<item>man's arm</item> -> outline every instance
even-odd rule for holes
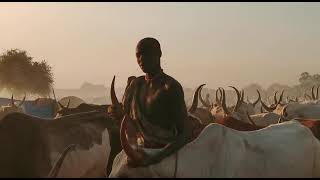
[[[179,135],[182,134],[184,134],[186,129],[186,122],[188,118],[188,115],[186,106],[184,98],[184,94],[182,86],[179,84],[174,84],[176,85],[172,86],[169,93],[170,93],[171,104],[171,108],[172,120],[173,118],[176,122],[176,127],[178,132],[178,137],[180,137]]]
[[[156,163],[167,157],[171,155],[177,151],[186,144],[187,140],[187,132],[186,125],[188,118],[187,110],[184,99],[184,95],[183,90],[180,84],[178,83],[170,87],[168,92],[168,96],[171,100],[170,101],[171,110],[172,117],[175,122],[177,130],[178,133],[175,141],[170,143],[160,152],[154,156],[153,157],[149,162],[143,162],[145,166]]]

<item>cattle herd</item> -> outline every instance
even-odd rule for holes
[[[40,108],[44,104],[51,108],[50,118],[28,112],[22,107],[26,102],[25,98],[19,102],[12,97],[8,104],[2,104],[0,110],[0,177],[128,177],[172,177],[176,178],[187,177],[299,177],[320,177],[320,102],[318,92],[320,87],[313,87],[311,93],[311,100],[305,96],[297,97],[293,99],[286,98],[283,90],[278,98],[276,91],[274,95],[274,101],[271,105],[262,100],[260,93],[257,89],[257,99],[253,102],[244,99],[246,93],[233,86],[226,87],[234,90],[237,96],[237,101],[235,105],[227,105],[225,88],[218,88],[213,102],[204,101],[200,92],[205,84],[201,84],[194,93],[192,104],[188,107],[189,119],[191,126],[187,144],[173,154],[166,157],[159,162],[151,165],[135,167],[128,167],[127,158],[134,158],[144,153],[144,157],[150,158],[155,154],[163,153],[163,149],[140,148],[138,152],[136,146],[129,143],[126,137],[126,119],[112,119],[108,113],[108,107],[112,104],[100,105],[83,103],[76,107],[69,108],[70,100],[66,106],[62,104],[55,98],[39,98],[29,103]],[[111,84],[111,98],[113,106],[119,104],[114,88],[115,77]]]

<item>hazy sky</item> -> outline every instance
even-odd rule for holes
[[[214,88],[221,86],[235,85],[241,87],[257,81],[265,87],[274,82],[283,83],[291,85],[297,83],[300,72],[320,73],[320,3],[266,3],[232,3],[228,2],[220,3],[213,2],[201,3],[137,3],[114,2],[86,3],[81,2],[65,3],[44,3],[0,3],[0,48],[1,53],[8,49],[17,48],[25,50],[38,61],[45,59],[53,68],[56,88],[78,88],[85,81],[110,86],[113,75],[117,75],[116,87],[125,86],[128,75],[143,75],[135,60],[135,47],[137,42],[144,37],[151,36],[156,38],[160,41],[163,53],[162,64],[164,71],[175,78],[184,86],[192,88],[206,82],[207,87]]]

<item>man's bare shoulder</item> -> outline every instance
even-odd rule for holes
[[[169,75],[165,74],[166,81],[166,85],[168,90],[179,91],[183,91],[182,85],[174,78]]]

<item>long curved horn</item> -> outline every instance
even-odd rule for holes
[[[309,98],[310,101],[312,98],[311,96],[306,93],[304,93],[304,95],[305,99]]]
[[[314,94],[314,87],[316,86],[313,86],[311,90],[312,99],[315,100],[316,98]]]
[[[59,101],[57,102],[62,109],[66,109],[66,107],[64,107]]]
[[[275,90],[274,97],[274,104],[277,104],[278,100],[277,101],[277,97],[276,97],[278,92],[276,91]]]
[[[218,88],[220,96],[217,102],[220,106],[222,103],[222,87],[220,87]]]
[[[228,86],[234,89],[236,91],[237,95],[237,101],[236,105],[233,110],[233,112],[236,112],[240,106],[242,102],[241,101],[241,96],[239,91],[233,86]]]
[[[250,101],[248,95],[247,97],[247,102],[251,104],[252,104]]]
[[[13,97],[13,93],[11,99],[11,107],[14,107],[15,106]]]
[[[262,107],[268,111],[269,112],[271,112],[275,110],[277,106],[272,107],[268,107],[262,100],[260,100]]]
[[[54,89],[52,87],[52,93],[53,91],[54,98],[56,102],[60,107],[61,109],[65,109],[65,107],[58,101],[57,101]]]
[[[68,99],[67,107],[66,107],[68,110],[70,103],[70,99]]]
[[[50,178],[56,178],[58,174],[64,160],[67,154],[72,150],[74,150],[77,145],[76,144],[72,144],[68,146],[60,155],[54,164],[47,177]]]
[[[120,106],[120,104],[118,100],[116,95],[114,86],[115,80],[115,74],[114,76],[111,84],[110,95],[112,103],[112,105],[119,106]]]
[[[287,116],[287,110],[288,104],[284,106],[280,114],[280,116],[278,122],[279,123],[283,122],[283,120],[289,120],[285,118],[287,117],[284,116]]]
[[[247,110],[246,114],[249,121],[255,126],[256,126],[256,125],[250,116]]]
[[[126,134],[126,128],[129,121],[129,117],[126,115],[125,115],[121,123],[120,130],[120,139],[122,148],[127,156],[132,160],[135,162],[140,162],[142,160],[143,156],[143,155],[137,152],[132,148],[127,139]]]
[[[192,104],[188,111],[191,113],[192,113],[196,110],[198,106],[198,102],[199,92],[201,89],[205,84],[203,84],[199,86],[196,90],[194,94]]]
[[[244,103],[244,90],[242,90],[241,93],[241,100],[240,98],[241,103]]]
[[[258,89],[256,90],[258,94],[258,99],[253,103],[252,103],[254,107],[255,107],[258,102],[260,101],[261,97],[261,95]]]
[[[216,103],[221,103],[218,98],[218,89],[220,92],[220,88],[219,87],[216,91],[216,94],[215,99]]]
[[[134,164],[132,166],[137,167],[141,165],[147,166],[151,164],[149,160],[153,159],[158,162],[167,157],[170,156],[176,152],[186,144],[186,137],[181,138],[183,139],[178,138],[175,142],[167,144],[166,146],[156,153],[151,155],[147,154],[143,149],[138,148],[135,150],[131,147],[125,135],[125,131],[126,125],[129,120],[129,118],[126,114],[121,124],[120,133],[120,139],[123,150],[127,155],[130,160],[133,160]]]
[[[199,98],[201,102],[205,107],[209,108],[212,107],[203,100],[201,90],[202,92],[202,87],[199,92]]]
[[[26,98],[26,93],[23,99],[19,104],[18,107],[21,107],[23,103],[24,103]]]
[[[319,97],[319,89],[320,85],[318,85],[317,90],[316,99],[320,98]]]
[[[225,114],[229,115],[230,113],[226,105],[225,91],[222,87],[222,106],[223,110],[225,113]]]
[[[284,90],[282,90],[280,97],[277,103],[275,104],[277,105],[281,103],[279,102],[281,102],[283,98]]]

